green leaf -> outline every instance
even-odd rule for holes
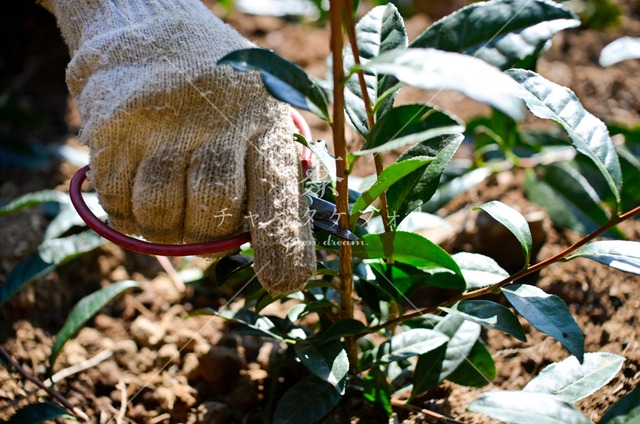
[[[81,227],[86,227],[86,223],[80,216],[73,205],[70,201],[60,204],[60,210],[53,220],[48,224],[44,237],[47,240],[58,238],[74,226]],[[101,219],[107,218],[107,214],[101,206],[96,193],[83,193],[83,197],[86,203],[94,215]]]
[[[9,299],[20,289],[35,280],[48,274],[54,270],[60,265],[67,262],[104,244],[107,241],[92,231],[87,231],[78,234],[63,238],[48,240],[43,243],[39,246],[39,251],[23,261],[10,271],[4,282],[0,287],[0,305]]]
[[[601,419],[600,424],[637,424],[640,420],[640,386],[637,386],[635,389],[623,397],[606,411],[605,415]]]
[[[587,244],[564,259],[566,261],[581,257],[593,260],[609,266],[623,271],[640,275],[640,242],[612,240],[606,241],[598,241]]]
[[[187,317],[204,316],[216,316],[245,328],[249,329],[248,333],[260,336],[265,336],[274,338],[284,342],[284,337],[271,319],[265,316],[258,316],[247,310],[240,310],[236,312],[230,311],[219,312],[209,308],[202,308],[194,311],[187,315]]]
[[[446,378],[454,383],[470,387],[483,387],[489,384],[496,378],[497,374],[496,367],[491,355],[486,346],[480,339],[474,345],[466,360],[459,365],[457,369]]]
[[[481,209],[490,215],[496,220],[506,227],[516,238],[520,244],[525,258],[525,262],[524,269],[529,267],[533,242],[529,226],[527,221],[519,212],[499,201],[490,201],[474,209]]]
[[[298,340],[295,345],[296,355],[305,366],[310,371],[319,378],[333,386],[337,392],[344,395],[349,368],[349,361],[345,350],[339,341],[318,344],[316,340],[309,339]]]
[[[367,327],[361,322],[357,320],[353,319],[342,319],[329,326],[321,335],[322,339],[325,341],[337,340],[343,337],[362,333]]]
[[[448,315],[436,325],[434,330],[439,332],[449,337],[443,365],[442,379],[446,378],[464,361],[470,353],[475,343],[480,336],[481,328],[478,324],[462,319],[454,315]]]
[[[365,63],[383,52],[398,49],[406,48],[408,43],[406,31],[402,17],[394,5],[390,3],[385,6],[376,7],[362,17],[356,26],[356,35],[360,56],[360,63]],[[364,135],[369,132],[367,115],[357,74],[353,74],[346,83],[345,92],[346,112],[357,131]],[[365,83],[372,106],[376,104],[379,98],[387,88],[383,82],[384,77],[380,76],[374,70],[364,72]],[[346,70],[351,68],[355,63],[351,49],[348,45],[345,52],[344,62]],[[385,113],[384,109],[379,112]]]
[[[447,348],[446,343],[436,349],[419,356],[413,375],[413,385],[410,398],[414,398],[427,391],[437,387],[444,378],[443,366]],[[452,370],[449,374],[453,372]]]
[[[469,405],[468,411],[486,414],[495,419],[515,424],[593,424],[584,415],[571,405],[551,395],[540,393],[534,393],[519,391],[498,391],[483,394]]]
[[[635,155],[627,145],[624,144],[616,146],[621,164],[623,179],[624,183],[622,193],[622,210],[631,210],[640,203],[640,156]]]
[[[498,283],[509,277],[509,273],[499,266],[497,262],[491,258],[480,254],[465,252],[459,252],[452,256],[460,268],[466,283],[467,291],[475,290]]]
[[[620,370],[626,358],[619,355],[601,352],[585,353],[584,361],[581,365],[573,355],[560,362],[554,363],[546,367],[532,380],[524,387],[522,391],[551,394],[563,401],[570,403],[574,403],[594,393],[609,382]]]
[[[49,359],[50,368],[52,369],[56,359],[66,342],[77,333],[82,326],[105,306],[114,299],[125,291],[134,288],[139,288],[139,284],[134,281],[121,281],[109,285],[81,299],[73,308],[69,314],[62,328],[56,335]]]
[[[380,404],[390,417],[393,412],[391,405],[391,389],[384,372],[378,367],[372,367],[364,378],[363,391],[363,395],[366,400],[372,403],[376,403]]]
[[[534,286],[522,284],[515,284],[501,289],[505,296],[515,309],[538,330],[554,338],[564,345],[572,355],[576,356],[582,364],[584,353],[584,336],[564,301],[556,295],[549,295],[542,290]]]
[[[604,67],[608,67],[623,61],[633,59],[640,59],[640,38],[622,37],[615,40],[604,47],[601,52],[599,60],[600,65]]]
[[[273,419],[273,424],[304,424],[315,423],[325,416],[335,407],[343,396],[330,384],[313,375],[309,375],[298,382],[287,390],[280,400],[276,409]]]
[[[449,307],[441,307],[439,308],[449,313],[457,315],[462,318],[488,328],[493,329],[507,333],[520,340],[526,342],[526,337],[522,328],[516,316],[507,308],[492,301],[480,300],[468,300],[457,302]]]
[[[311,150],[314,155],[314,158],[319,161],[325,171],[331,182],[335,184],[337,178],[335,158],[333,156],[328,150],[326,142],[321,140],[316,141],[312,140],[306,140],[301,134],[295,134],[296,140]]]
[[[599,197],[586,178],[573,168],[565,164],[551,164],[537,169],[537,174],[530,170],[526,173],[525,186],[526,194],[529,199],[545,207],[555,225],[561,228],[568,228],[584,234],[589,233],[609,221],[609,216],[603,207]],[[613,229],[612,235],[621,236],[619,230]]]
[[[361,150],[352,154],[359,156],[396,149],[407,145],[416,143],[442,136],[446,134],[462,133],[465,127],[463,122],[454,116],[429,105],[421,104],[408,104],[395,107],[383,116],[379,120],[366,138],[367,141]]]
[[[477,57],[501,69],[508,69],[517,62],[536,52],[556,33],[565,29],[579,26],[580,22],[570,10],[551,1],[537,0],[494,0],[494,1],[472,4],[436,22],[420,35],[411,43],[411,47],[430,47],[452,52],[463,53]]]
[[[51,402],[38,402],[27,405],[19,410],[5,422],[8,424],[37,424],[42,423],[60,418],[75,420],[75,417],[71,415],[63,408]]]
[[[363,244],[353,244],[353,256],[363,259],[375,259],[390,258],[398,262],[409,264],[423,270],[435,270],[442,269],[450,271],[452,275],[451,288],[463,288],[463,278],[462,273],[458,265],[449,254],[440,247],[427,239],[415,233],[397,231],[380,234],[369,234],[362,237]]]
[[[518,92],[524,100],[531,112],[540,118],[553,120],[562,126],[567,132],[574,146],[578,151],[591,159],[598,168],[605,179],[618,205],[620,204],[620,194],[622,183],[622,176],[618,156],[605,124],[585,109],[572,91],[567,88],[554,83],[531,71],[519,69],[514,69],[506,72],[512,77],[525,89]]]
[[[409,48],[383,53],[363,66],[364,70],[373,70],[379,73],[392,75],[403,83],[425,90],[455,90],[473,99],[496,108],[516,120],[523,119],[523,109],[521,100],[515,95],[517,91],[517,85],[513,80],[496,68],[476,58],[461,54],[432,49]]]
[[[379,345],[372,351],[373,361],[374,364],[387,364],[420,355],[433,350],[445,344],[450,339],[445,335],[435,330],[421,329],[410,329],[395,336]]]
[[[379,176],[375,184],[361,195],[353,206],[351,213],[351,224],[355,226],[359,217],[362,213],[374,200],[395,183],[405,176],[416,170],[429,164],[434,158],[422,157],[395,163],[387,167]]]
[[[38,205],[46,203],[57,203],[62,204],[70,202],[68,195],[56,190],[45,190],[41,191],[25,194],[0,207],[0,217],[17,211],[24,208]]]
[[[426,391],[434,388],[456,370],[468,357],[480,335],[481,327],[474,323],[462,319],[454,315],[448,315],[435,326],[434,330],[449,338],[449,341],[439,351],[419,356],[414,373],[414,385],[411,396],[414,397]]]
[[[218,61],[218,65],[230,65],[237,71],[244,72],[254,70],[258,70],[267,89],[275,98],[298,108],[311,111],[329,123],[331,119],[328,110],[327,94],[317,80],[306,73],[303,68],[285,59],[273,51],[259,48],[249,48],[234,51],[228,54]]]
[[[439,187],[442,174],[458,149],[464,138],[463,134],[447,135],[422,142],[412,147],[406,151],[398,158],[398,162],[422,156],[427,156],[436,158],[424,168],[417,170],[404,177],[387,190],[387,203],[393,212],[396,223],[402,222],[410,213],[428,202],[436,192]]]

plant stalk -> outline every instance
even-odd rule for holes
[[[550,265],[563,259],[571,253],[585,245],[612,228],[636,215],[640,214],[640,205],[632,210],[616,217],[572,245],[560,252],[550,257],[514,274],[493,285],[465,293],[459,295],[443,302],[439,305],[421,309],[404,315],[395,319],[390,320],[384,323],[367,329],[367,331],[354,336],[358,338],[368,334],[373,333],[389,327],[401,324],[407,320],[436,312],[440,307],[449,306],[457,302],[472,299],[481,296],[491,294],[515,281],[540,270]]]
[[[360,67],[360,55],[355,28],[355,23],[351,12],[353,9],[352,4],[352,0],[345,0],[346,10],[346,26],[355,65]],[[357,73],[363,101],[368,123],[368,129],[371,130],[375,124],[375,118],[373,112],[371,100],[368,93],[363,70],[359,69]],[[386,233],[392,230],[390,224],[386,191],[379,196],[380,202],[380,213]],[[382,157],[380,153],[374,153],[374,160],[377,177],[383,172],[384,168]]]
[[[333,65],[333,94],[334,98],[333,111],[332,133],[333,137],[337,179],[336,186],[336,204],[340,229],[350,230],[350,222],[348,196],[348,173],[346,167],[346,159],[348,154],[345,136],[345,130],[344,67],[342,54],[344,42],[342,23],[342,15],[344,8],[344,0],[331,0],[330,7],[330,26],[331,30],[330,43]],[[352,251],[350,243],[340,243],[340,258],[339,272],[341,284],[341,319],[352,319],[354,315],[353,294]],[[357,353],[355,339],[348,336],[345,340],[345,347],[352,367],[356,365]]]

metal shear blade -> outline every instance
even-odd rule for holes
[[[343,239],[351,241],[356,241],[360,238],[351,232],[351,231],[340,228],[338,223],[339,215],[337,211],[336,205],[330,202],[314,196],[306,195],[313,220],[314,228],[317,230],[322,230]],[[366,225],[366,221],[360,218],[356,224],[363,227]]]

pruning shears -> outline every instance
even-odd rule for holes
[[[82,195],[81,187],[89,170],[88,164],[76,172],[71,181],[69,193],[73,205],[80,216],[91,229],[108,240],[125,248],[136,252],[164,256],[180,256],[203,255],[235,249],[246,243],[251,241],[250,233],[246,232],[232,237],[212,242],[185,244],[177,245],[152,243],[128,236],[113,229],[99,219],[88,207]],[[345,240],[354,241],[358,240],[357,236],[348,230],[340,228],[338,221],[339,215],[335,204],[312,195],[305,194],[313,222],[314,230],[320,230]],[[299,113],[292,109],[293,120],[303,136],[308,139],[312,138],[307,124]],[[311,151],[306,149],[302,157],[301,164],[305,175],[309,168]],[[364,220],[359,219],[357,226],[365,226]]]

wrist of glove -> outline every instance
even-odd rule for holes
[[[301,196],[298,152],[292,138],[294,131],[288,107],[270,98],[256,73],[236,73],[228,67],[216,66],[217,59],[231,51],[252,45],[214,16],[197,0],[85,0],[49,0],[72,56],[67,73],[67,83],[77,102],[82,121],[81,141],[90,147],[91,165],[90,179],[113,227],[129,234],[142,236],[151,241],[170,243],[209,241],[243,232],[245,222],[250,225],[255,256],[255,271],[260,282],[271,292],[282,293],[298,290],[315,272],[314,244],[306,202]]]

